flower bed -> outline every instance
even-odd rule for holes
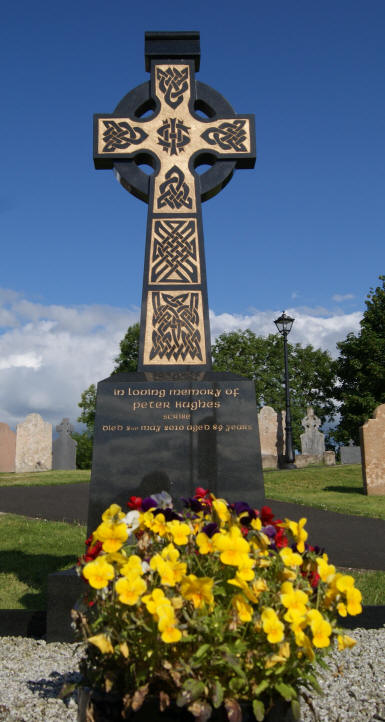
[[[242,703],[248,702],[256,719],[263,720],[279,699],[290,704],[293,715],[299,715],[298,684],[317,688],[314,661],[322,662],[335,637],[340,648],[353,647],[354,641],[338,630],[338,616],[361,613],[361,593],[355,588],[353,576],[338,574],[324,551],[307,543],[306,521],[275,520],[268,506],[256,511],[243,502],[231,504],[199,488],[194,497],[184,501],[184,512],[176,511],[168,494],[164,492],[145,499],[131,497],[128,514],[114,503],[103,514],[101,523],[88,541],[87,553],[79,560],[78,570],[89,583],[88,591],[74,615],[79,632],[88,643],[86,656],[81,668],[84,686],[117,699],[122,718],[128,718],[141,707],[150,694],[157,697],[160,709],[185,708],[200,722],[205,722],[215,710],[223,708],[232,722],[242,719]]]

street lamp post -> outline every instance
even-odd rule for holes
[[[283,336],[284,344],[284,355],[285,377],[286,410],[286,422],[285,426],[286,436],[285,447],[286,445],[285,462],[285,468],[296,468],[294,461],[295,456],[294,456],[292,436],[291,411],[290,406],[290,392],[288,366],[287,337],[291,329],[295,319],[289,316],[283,311],[282,315],[277,319],[274,322],[279,332]]]

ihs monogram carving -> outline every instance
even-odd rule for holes
[[[188,78],[188,68],[169,67],[166,71],[165,71],[157,67],[157,79],[159,82],[159,89],[164,95],[164,100],[172,109],[176,109],[183,101],[183,95],[189,89]]]
[[[167,293],[155,292],[152,294],[153,318],[152,347],[150,353],[150,361],[158,358],[160,362],[164,357],[169,361],[172,357],[176,363],[179,360],[185,360],[188,354],[193,360],[197,359],[203,361],[201,346],[201,335],[199,331],[200,320],[199,309],[199,294],[186,292],[178,295],[172,295]]]
[[[105,144],[103,148],[103,152],[110,153],[115,151],[118,149],[122,150],[126,149],[131,145],[138,145],[144,141],[149,135],[141,128],[137,126],[133,127],[128,122],[124,121],[118,122],[110,120],[104,120],[103,122],[106,129],[103,134],[103,140]]]
[[[197,227],[196,220],[176,220],[171,218],[153,221],[149,283],[200,283]]]
[[[185,176],[183,172],[176,166],[173,166],[165,175],[166,180],[160,184],[160,194],[157,200],[157,206],[159,210],[166,206],[172,209],[179,209],[183,207],[187,209],[192,209],[192,199],[188,185],[184,182]]]
[[[162,125],[157,132],[160,137],[158,142],[166,153],[170,151],[170,155],[177,155],[179,151],[184,151],[184,146],[191,142],[189,135],[190,128],[183,124],[183,121],[175,118],[171,118],[168,120],[164,120]]]
[[[236,120],[232,122],[225,122],[216,127],[211,127],[201,134],[201,138],[211,145],[217,145],[223,150],[227,151],[246,152],[247,150],[245,143],[247,136],[245,129],[245,120]]]

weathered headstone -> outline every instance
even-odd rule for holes
[[[285,412],[277,412],[271,407],[267,406],[263,406],[258,413],[258,421],[262,461],[263,468],[276,468],[284,457],[285,449],[284,436],[285,438]]]
[[[374,410],[373,418],[368,420],[360,429],[364,490],[367,495],[385,495],[385,404],[382,404]]]
[[[0,472],[15,472],[16,437],[15,432],[11,430],[7,423],[0,422]]]
[[[69,435],[74,431],[73,427],[70,423],[69,418],[63,418],[60,424],[56,426],[56,430],[59,434],[58,438],[53,443],[52,468],[56,470],[72,470],[76,469],[76,454],[77,442]]]
[[[308,407],[306,416],[302,420],[302,425],[306,431],[300,436],[301,442],[302,455],[323,455],[325,449],[324,434],[318,430],[321,423],[320,419],[316,416],[312,407]]]
[[[256,505],[263,502],[263,482],[254,386],[251,381],[234,375],[211,372],[209,320],[203,238],[201,203],[219,192],[231,177],[235,168],[253,168],[255,161],[254,121],[252,114],[237,115],[227,101],[216,91],[194,79],[200,62],[200,41],[198,32],[145,33],[146,68],[152,79],[125,95],[112,114],[95,115],[94,156],[96,168],[113,168],[119,180],[127,190],[148,203],[148,215],[138,374],[116,374],[98,384],[89,514],[89,529],[94,528],[103,509],[113,500],[124,504],[130,495],[142,495],[168,488],[175,497],[191,495],[197,485],[208,486],[215,492],[233,499],[242,499]],[[156,169],[150,177],[138,167],[145,161]],[[194,172],[197,165],[207,162],[213,166],[201,175]]]
[[[360,464],[362,460],[361,457],[361,450],[359,446],[355,446],[353,440],[350,440],[348,446],[340,446],[340,456],[341,464]]]
[[[44,421],[38,413],[33,413],[28,415],[24,421],[17,425],[16,436],[16,451],[15,472],[20,473],[25,472],[44,471],[52,469],[52,425]]]

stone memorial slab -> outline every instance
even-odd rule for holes
[[[17,425],[16,436],[16,451],[15,470],[17,473],[52,470],[52,425],[44,421],[38,413],[33,413],[28,415],[24,421]]]
[[[318,430],[321,423],[320,419],[316,416],[312,407],[308,407],[306,416],[302,420],[302,425],[306,431],[300,436],[301,442],[301,450],[303,455],[322,455],[325,451],[324,434]]]
[[[0,472],[15,472],[16,439],[16,435],[15,432],[11,430],[7,423],[0,422]]]
[[[73,427],[70,423],[69,418],[63,418],[60,424],[56,426],[56,430],[59,434],[58,438],[54,441],[52,446],[53,450],[53,455],[52,468],[56,470],[72,470],[76,469],[76,454],[77,442],[69,435],[74,431]]]
[[[94,122],[94,162],[97,169],[112,168],[122,185],[130,192],[148,203],[148,213],[138,370],[136,375],[114,375],[98,384],[92,470],[90,492],[89,529],[98,523],[100,512],[112,501],[125,503],[130,495],[142,495],[168,489],[176,497],[191,495],[197,485],[209,486],[216,493],[257,504],[263,503],[263,482],[254,387],[250,381],[233,375],[216,374],[211,371],[210,336],[201,203],[219,192],[231,177],[235,168],[252,168],[255,163],[254,117],[249,114],[236,115],[229,102],[215,90],[195,80],[200,62],[200,38],[197,32],[145,33],[145,64],[151,80],[126,94],[112,114],[96,114]],[[156,170],[150,177],[139,167],[145,161]],[[213,166],[199,176],[194,170],[201,163]]]
[[[374,410],[373,418],[368,420],[360,429],[362,458],[362,468],[363,474],[364,490],[367,495],[385,495],[385,404],[382,404]]]
[[[353,440],[350,440],[348,446],[340,446],[340,456],[341,464],[361,464],[362,461],[361,456],[361,450],[359,446],[355,446]]]

